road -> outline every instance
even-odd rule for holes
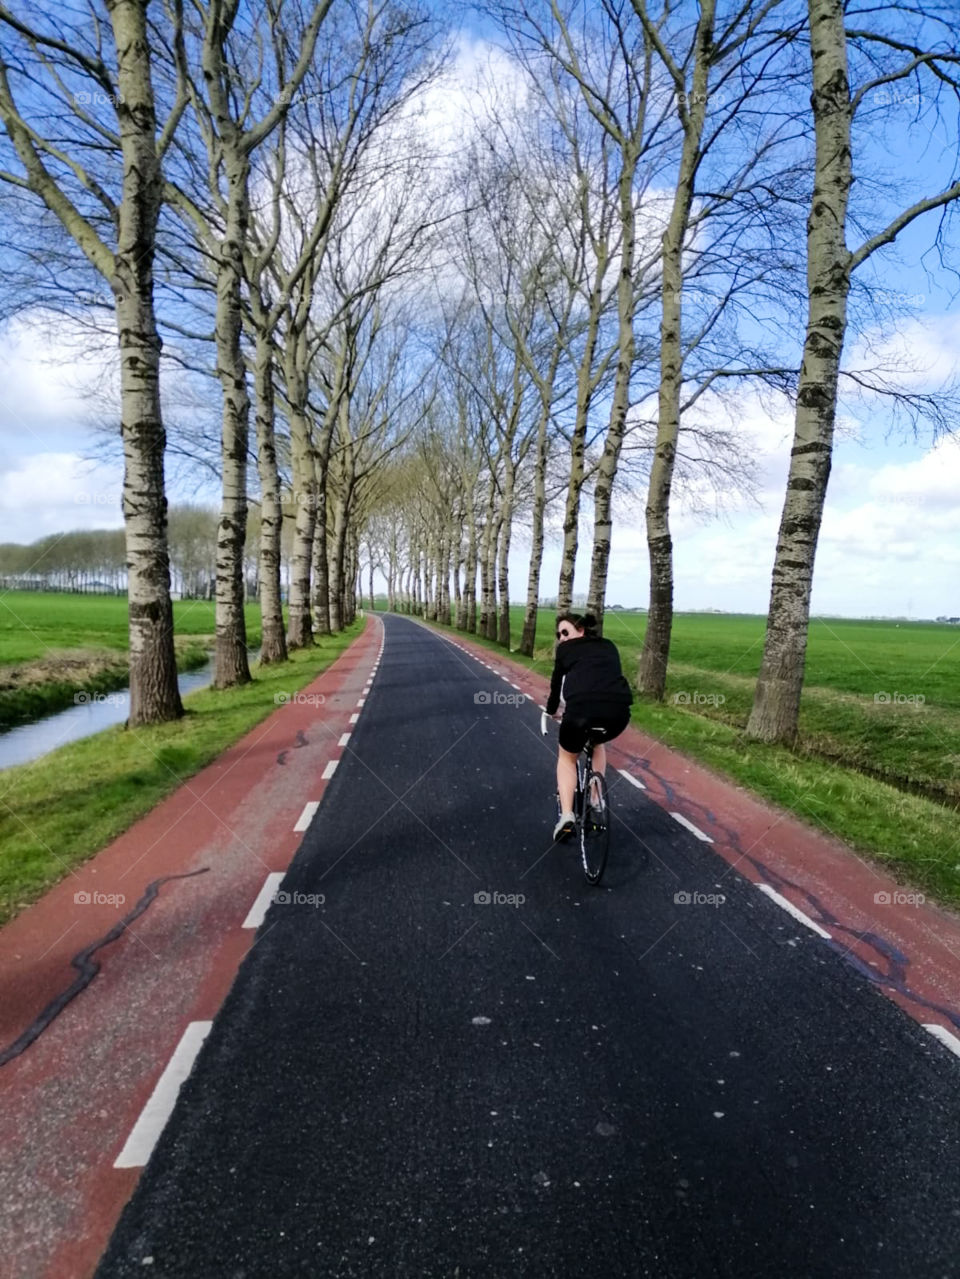
[[[96,1273],[100,1279],[124,1276],[409,1276],[466,1279],[547,1276],[751,1277],[755,1276],[950,1277],[960,1274],[960,1062],[804,926],[795,922],[669,815],[611,770],[616,819],[603,887],[586,886],[572,848],[552,845],[554,744],[539,737],[539,710],[447,640],[405,618],[387,616],[383,657],[346,751],[281,888],[290,900],[272,905]]]

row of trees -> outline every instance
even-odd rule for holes
[[[795,436],[777,550],[764,660],[748,732],[768,740],[790,740],[796,731],[816,545],[829,473],[847,326],[883,315],[885,305],[854,274],[921,215],[950,209],[960,192],[950,165],[922,196],[897,208],[896,183],[885,185],[872,129],[940,127],[956,143],[957,59],[947,12],[915,0],[847,16],[840,0],[701,0],[695,4],[504,0],[488,11],[503,44],[492,75],[471,100],[458,98],[437,13],[387,0],[270,0],[243,6],[221,0],[93,0],[87,13],[1,6],[0,117],[7,132],[0,164],[8,272],[2,305],[66,311],[100,332],[110,311],[119,344],[126,559],[130,594],[132,723],[177,715],[163,458],[171,451],[216,474],[221,487],[216,560],[217,686],[249,680],[242,609],[249,507],[255,495],[264,662],[351,620],[361,565],[381,572],[390,598],[509,645],[509,559],[520,527],[530,547],[522,651],[533,652],[545,537],[563,539],[557,603],[569,607],[581,537],[592,535],[587,606],[603,617],[616,503],[644,501],[651,594],[639,685],[662,698],[674,615],[670,510],[679,489],[705,502],[751,487],[753,459],[739,421],[745,401],[785,396],[795,410]],[[845,371],[873,408],[879,395],[939,428],[949,425],[950,398],[913,397],[881,366]],[[287,626],[281,608],[283,510],[293,513]],[[220,410],[214,431],[207,410],[215,386]]]

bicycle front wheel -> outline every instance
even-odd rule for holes
[[[606,783],[602,774],[591,771],[584,792],[584,805],[579,824],[581,855],[583,870],[587,881],[595,885],[599,883],[606,865],[609,845],[610,813]]]

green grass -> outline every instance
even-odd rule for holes
[[[960,682],[960,629],[948,625],[814,619],[810,626],[806,682],[801,707],[799,744],[795,751],[750,741],[743,734],[762,653],[765,618],[701,614],[676,615],[665,702],[636,697],[631,716],[637,728],[753,790],[757,794],[881,862],[894,873],[949,904],[960,904]],[[607,613],[603,633],[619,646],[625,673],[634,685],[645,626],[644,614]],[[510,656],[548,678],[552,667],[554,613],[539,614],[534,659]],[[924,702],[877,702],[879,693],[923,696]],[[519,643],[523,609],[511,608],[512,643]],[[692,699],[684,705],[673,700],[679,693]],[[478,641],[502,653],[494,642]]]
[[[87,859],[276,709],[275,694],[300,689],[328,666],[362,630],[364,623],[360,619],[344,632],[319,639],[313,649],[297,652],[287,664],[254,669],[254,683],[225,691],[202,690],[185,697],[186,715],[177,722],[135,730],[115,727],[60,749],[36,761],[0,772],[0,923],[36,899],[75,866]]]
[[[62,593],[4,592],[0,594],[0,731],[71,706],[78,691],[105,693],[127,686],[128,627],[126,598]],[[173,601],[177,663],[181,671],[193,669],[205,663],[215,632],[215,603],[211,601]],[[245,607],[248,643],[254,649],[260,644],[260,609],[255,603]]]
[[[106,649],[125,653],[128,649],[127,597],[84,595],[49,592],[0,592],[0,665],[50,656],[50,651],[71,648]],[[215,632],[215,601],[180,600],[173,602],[175,635],[212,637]],[[245,607],[248,646],[256,648],[260,643],[260,606],[253,602]]]

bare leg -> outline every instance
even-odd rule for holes
[[[562,813],[567,814],[573,812],[573,799],[576,786],[576,768],[577,754],[558,748],[557,773],[557,785]]]

